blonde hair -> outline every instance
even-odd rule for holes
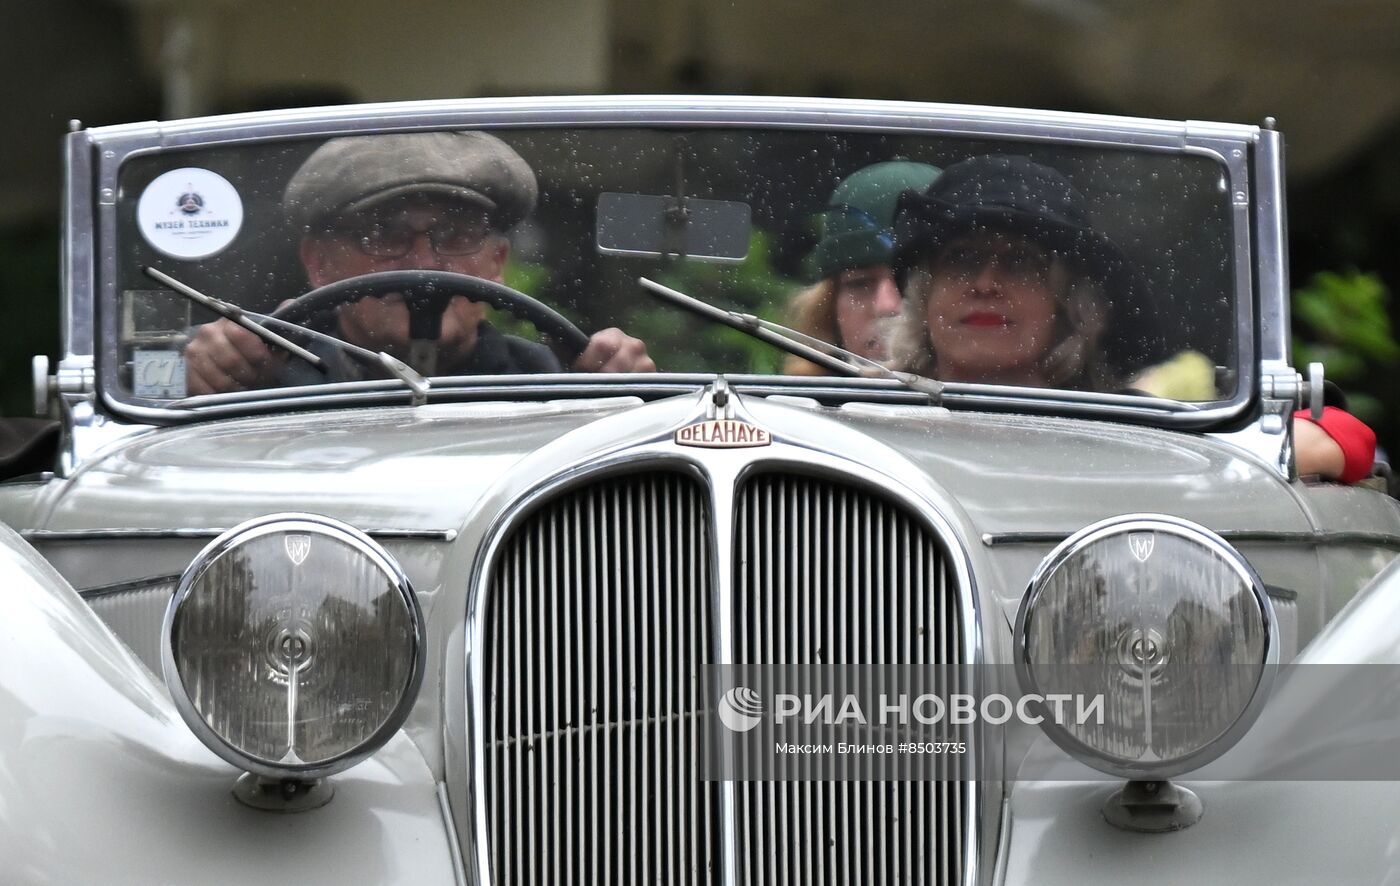
[[[834,276],[822,280],[794,295],[788,307],[789,313],[788,324],[797,331],[826,342],[841,345],[836,316],[836,304],[839,284]],[[817,376],[830,374],[823,367],[795,355],[789,355],[783,363],[783,373],[788,375]]]
[[[1047,386],[1112,392],[1122,386],[1122,381],[1103,359],[1100,344],[1109,319],[1109,301],[1102,286],[1090,278],[1073,273],[1061,258],[1052,262],[1050,278],[1058,306],[1054,343],[1037,363]],[[937,378],[937,358],[929,335],[927,301],[932,279],[927,260],[910,269],[903,285],[904,309],[895,328],[891,344],[893,368]]]

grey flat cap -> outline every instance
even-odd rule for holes
[[[507,231],[531,213],[537,197],[537,181],[528,164],[512,148],[491,134],[474,132],[424,132],[342,137],[329,140],[312,153],[290,179],[283,196],[283,207],[291,221],[306,229],[341,216],[354,214],[401,195],[417,193],[439,194],[483,205],[490,211],[494,225]]]

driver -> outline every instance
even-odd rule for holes
[[[534,174],[523,158],[501,140],[484,132],[428,132],[334,138],[313,152],[290,179],[283,196],[283,209],[303,233],[298,255],[313,288],[380,270],[437,270],[469,275],[500,283],[511,248],[506,234],[532,211],[538,193]],[[366,377],[367,368],[340,352],[311,347],[328,362],[329,374],[323,375],[226,319],[199,326],[186,350],[187,384],[190,395],[330,380],[352,380]],[[432,374],[507,374],[562,371],[558,358],[545,346],[499,332],[484,320],[485,306],[454,295],[443,311]],[[362,298],[338,309],[336,335],[348,342],[409,360],[410,311],[401,294]],[[587,372],[648,372],[656,370],[643,342],[613,327],[595,334],[569,369]]]

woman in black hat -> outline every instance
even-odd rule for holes
[[[1116,246],[1091,226],[1082,196],[1060,172],[1023,156],[977,156],[953,165],[924,193],[905,192],[897,216],[893,267],[906,299],[905,317],[892,346],[898,367],[945,380],[1102,390],[1118,390],[1137,371],[1166,357],[1145,286]],[[1111,321],[1113,340],[1104,338]]]
[[[896,216],[892,267],[905,299],[905,310],[892,346],[895,367],[942,380],[1108,391],[1151,388],[1149,380],[1185,368],[1203,376],[1194,387],[1213,392],[1212,368],[1205,357],[1188,351],[1163,364],[1168,354],[1157,326],[1157,314],[1143,281],[1119,249],[1092,226],[1082,196],[1061,172],[1021,156],[989,155],[970,158],[948,167],[924,193],[904,192]],[[1370,474],[1375,450],[1375,435],[1360,420],[1331,406],[1316,426],[1302,412],[1294,416],[1297,471],[1354,482]]]

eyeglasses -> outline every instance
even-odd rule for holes
[[[445,256],[459,256],[475,254],[483,248],[492,231],[489,218],[483,213],[453,216],[435,220],[429,228],[419,228],[400,220],[390,220],[338,227],[335,232],[354,239],[359,249],[367,255],[383,258],[396,258],[405,256],[411,251],[420,236],[427,235],[432,248],[437,254]]]
[[[1054,255],[1031,243],[1015,243],[1005,244],[966,242],[954,242],[938,254],[932,266],[933,273],[951,276],[967,282],[974,279],[989,265],[1014,282],[1025,284],[1046,283],[1049,279]]]

